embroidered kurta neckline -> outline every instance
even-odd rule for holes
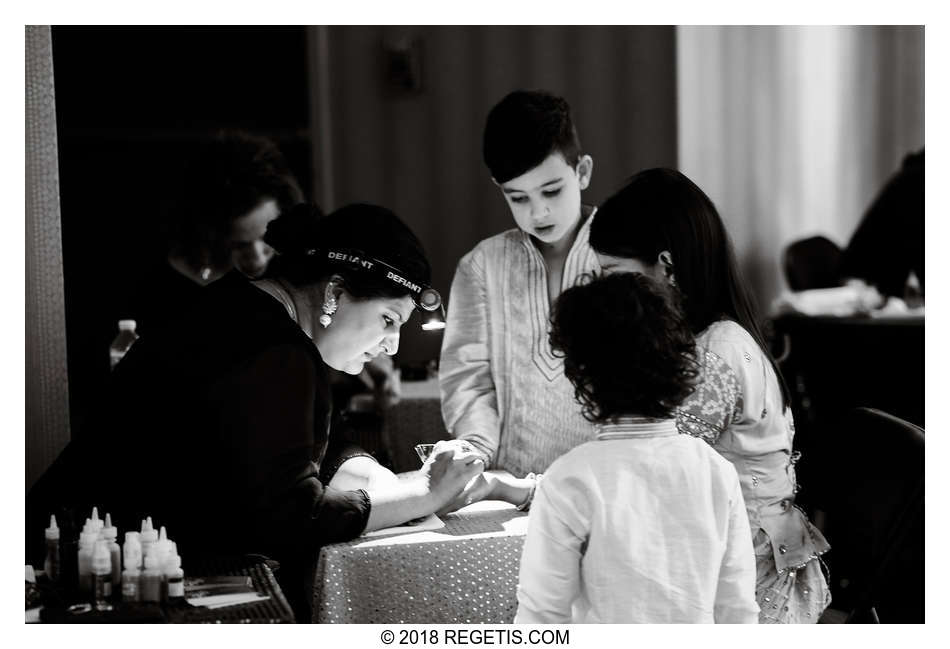
[[[542,254],[528,233],[520,231],[522,242],[528,257],[527,281],[532,333],[532,359],[534,363],[549,382],[554,380],[562,373],[563,359],[554,355],[548,341],[549,323],[551,303],[549,299],[547,283],[547,268]],[[561,292],[573,286],[582,270],[591,264],[589,257],[594,254],[589,245],[589,231],[596,208],[592,208],[579,229],[565,260],[561,281]],[[582,205],[582,212],[590,209]]]

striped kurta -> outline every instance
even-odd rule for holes
[[[448,431],[456,438],[466,439],[488,458],[489,466],[522,476],[529,472],[542,472],[559,456],[594,437],[596,428],[583,417],[572,386],[563,373],[563,360],[554,355],[548,342],[550,309],[545,261],[531,237],[519,229],[512,229],[482,241],[460,261],[451,288],[439,373],[443,416]],[[584,222],[566,259],[561,286],[562,291],[578,282],[584,275],[599,271],[598,261],[588,242],[592,211],[585,208]]]

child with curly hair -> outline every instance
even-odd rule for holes
[[[735,468],[701,440],[677,433],[675,410],[692,391],[697,372],[695,341],[686,320],[651,279],[632,273],[617,273],[565,291],[557,301],[550,338],[552,348],[564,358],[564,370],[587,419],[598,425],[596,439],[574,448],[553,463],[536,490],[521,564],[516,623],[757,623],[759,609],[755,600],[755,565],[744,502]]]

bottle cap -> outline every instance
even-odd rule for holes
[[[150,543],[158,540],[158,531],[155,530],[153,526],[151,517],[147,517],[146,521],[143,523],[142,530],[140,534],[141,541],[144,543]]]
[[[140,543],[140,536],[139,532],[133,531],[127,531],[124,535],[125,543],[129,543],[130,539],[135,539],[135,541]]]
[[[130,331],[134,332],[136,329],[136,321],[132,319],[123,319],[118,321],[118,327],[120,331]]]
[[[97,507],[94,506],[92,510],[91,521],[92,525],[98,533],[103,527],[103,521],[99,519]]]
[[[92,561],[92,572],[95,574],[106,574],[111,573],[111,557],[107,545],[105,541],[96,541]]]
[[[58,540],[60,536],[60,531],[57,525],[55,515],[51,515],[50,520],[50,526],[45,529],[45,536],[46,540]]]
[[[115,541],[117,537],[118,533],[117,528],[112,525],[111,516],[108,512],[106,515],[105,524],[101,531],[103,538],[110,541]]]

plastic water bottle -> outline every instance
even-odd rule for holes
[[[129,319],[118,320],[119,332],[110,346],[110,367],[113,369],[129,350],[134,342],[139,338],[136,332],[136,321]]]

